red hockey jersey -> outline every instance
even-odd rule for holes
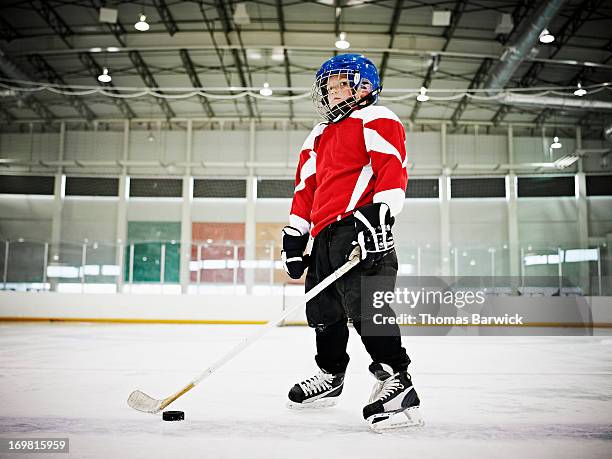
[[[296,185],[291,208],[290,225],[297,228],[305,235],[308,231],[314,237],[329,224],[350,214],[357,208],[372,203],[385,202],[389,207],[393,216],[397,215],[403,207],[407,182],[405,131],[398,117],[386,107],[373,105],[352,112],[350,116],[337,123],[320,123],[316,125],[304,143],[300,154],[296,176]]]

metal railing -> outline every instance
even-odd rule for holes
[[[0,241],[0,288],[4,290],[84,292],[134,292],[145,291],[203,293],[215,291],[244,292],[263,287],[282,289],[288,278],[282,268],[279,245],[274,241],[259,241],[254,249],[255,258],[247,259],[245,241],[194,241],[182,254],[181,243],[175,240],[153,241],[132,241],[126,244],[90,241],[53,243],[19,238]],[[519,264],[514,270],[514,275],[521,277],[521,287],[528,287],[530,278],[536,276],[554,277],[557,281],[550,288],[576,288],[587,295],[612,295],[612,251],[604,245],[587,248],[534,246],[528,245],[517,248]],[[399,274],[411,276],[483,276],[496,277],[512,275],[511,256],[508,244],[493,246],[455,245],[443,253],[433,242],[411,246],[401,245],[396,247],[399,261]],[[189,271],[181,283],[181,267]],[[181,256],[189,258],[181,261]]]

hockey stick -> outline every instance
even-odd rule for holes
[[[162,410],[193,388],[219,368],[243,351],[243,350],[263,336],[267,332],[285,319],[335,281],[345,274],[360,262],[361,258],[361,251],[359,246],[355,246],[349,257],[347,262],[326,278],[315,287],[309,291],[301,301],[288,309],[275,319],[270,321],[260,329],[251,335],[245,338],[226,354],[218,360],[196,378],[183,388],[174,394],[166,398],[159,400],[152,397],[139,390],[132,392],[127,401],[129,406],[134,409],[143,412],[155,414]]]

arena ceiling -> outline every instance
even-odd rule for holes
[[[383,79],[383,101],[403,118],[417,123],[443,119],[456,126],[465,123],[557,123],[580,124],[599,131],[612,112],[605,109],[568,110],[553,107],[503,105],[497,101],[455,96],[466,90],[479,90],[520,29],[519,23],[532,20],[543,2],[526,0],[309,0],[194,1],[150,0],[135,2],[119,0],[4,0],[0,7],[0,48],[2,52],[0,106],[3,123],[67,120],[98,121],[124,119],[314,119],[317,115],[307,94],[319,65],[339,50],[333,45],[342,31],[351,45],[347,52],[361,52],[376,62]],[[505,87],[572,88],[580,82],[586,88],[612,80],[612,2],[604,0],[566,0],[547,27],[556,39],[550,44],[538,43],[513,74]],[[154,88],[162,94],[185,94],[189,88],[199,88],[216,98],[200,96],[171,99],[148,96],[121,98],[100,94],[74,95],[69,92],[106,86],[109,94],[122,94],[123,89]],[[49,84],[62,91],[14,91],[16,79]],[[239,97],[246,89],[256,94],[266,81],[274,91],[270,97]],[[117,23],[100,22],[100,7],[118,10]],[[612,91],[589,92],[582,100],[612,101]],[[432,26],[433,15],[445,11],[451,12],[447,26]],[[418,103],[414,96],[422,86],[428,88],[431,100]],[[134,26],[143,12],[150,27],[146,32],[136,30]],[[509,14],[513,21],[503,34],[498,27],[503,13]],[[97,78],[105,66],[112,77],[111,83],[100,83]],[[35,87],[21,82],[18,87],[31,89]]]

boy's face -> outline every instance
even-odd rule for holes
[[[326,87],[328,95],[328,102],[330,107],[333,107],[346,100],[352,97],[353,93],[348,76],[340,74],[341,75],[333,75],[328,78]],[[358,100],[364,97],[369,93],[369,89],[358,89],[356,97]]]

